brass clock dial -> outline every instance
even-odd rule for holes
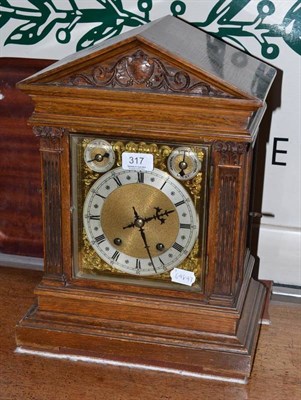
[[[115,162],[115,154],[113,150],[111,145],[106,141],[102,139],[95,139],[88,143],[85,149],[84,155],[84,159],[88,167],[92,170],[96,172],[102,173],[107,171],[112,168]]]
[[[83,210],[84,227],[90,244],[99,256],[107,263],[119,270],[129,274],[149,276],[160,274],[177,266],[186,258],[193,247],[198,236],[199,223],[196,211],[190,196],[180,183],[165,172],[158,169],[148,172],[128,171],[121,168],[116,168],[106,173],[93,184],[86,197]]]
[[[190,147],[179,147],[173,150],[168,159],[167,164],[169,172],[178,180],[187,180],[191,179],[197,175],[201,168],[202,164],[197,155]]]

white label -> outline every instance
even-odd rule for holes
[[[122,168],[125,170],[150,171],[154,170],[153,169],[153,156],[152,154],[142,153],[133,153],[125,152],[123,153],[122,154]]]
[[[174,268],[170,273],[171,278],[172,282],[173,282],[189,286],[193,286],[192,285],[195,281],[196,280],[195,275],[192,271],[187,271],[182,269],[176,268]]]

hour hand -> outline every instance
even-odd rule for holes
[[[160,221],[161,224],[164,224],[166,219],[169,215],[170,214],[174,212],[176,210],[167,210],[163,211],[160,207],[154,207],[155,211],[156,211],[154,215],[150,217],[144,219],[145,222],[148,222],[152,220],[156,220]]]
[[[129,224],[128,225],[123,227],[123,229],[131,228],[135,227],[135,223],[134,222]]]
[[[123,229],[125,229],[135,227],[140,227],[141,223],[143,227],[144,224],[144,220],[143,219],[139,217],[139,215],[136,210],[135,207],[132,207],[134,212],[134,222],[133,222],[128,225],[123,227]],[[140,221],[140,225],[139,223]]]

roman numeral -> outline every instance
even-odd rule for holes
[[[141,269],[141,261],[138,259],[136,259],[136,269],[139,270]]]
[[[190,231],[191,227],[191,224],[180,223],[180,229],[189,229]]]
[[[167,182],[167,180],[165,181],[164,182],[160,188],[161,191]]]
[[[106,198],[107,197],[100,195],[102,194],[96,193],[95,194],[95,195],[105,200]]]
[[[89,219],[92,220],[100,220],[100,216],[98,215],[89,215]]]
[[[164,270],[166,270],[166,267],[164,263],[160,257],[158,257],[160,262],[163,269]]]
[[[112,256],[112,260],[117,261],[119,257],[120,254],[121,253],[116,250]]]
[[[114,178],[113,176],[114,181],[116,182],[117,186],[121,186],[122,184],[119,178],[120,177],[115,176]]]
[[[99,244],[103,243],[106,239],[104,234],[102,234],[100,235],[96,237],[95,236],[95,241]]]
[[[184,248],[184,247],[179,244],[180,243],[175,242],[172,247],[179,252],[182,252]]]
[[[138,172],[138,182],[140,183],[144,183],[144,173],[142,172]]]
[[[176,208],[177,207],[178,207],[184,204],[185,204],[185,200],[182,200],[174,204]]]

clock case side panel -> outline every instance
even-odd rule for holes
[[[217,141],[213,143],[211,161],[212,179],[209,201],[208,245],[207,249],[208,259],[208,274],[206,282],[206,291],[210,304],[226,305],[240,309],[244,300],[254,266],[254,259],[247,247],[247,238],[249,214],[249,197],[251,182],[251,173],[253,154],[253,148],[251,144],[243,143]]]
[[[34,133],[40,140],[41,169],[42,173],[42,194],[43,216],[44,255],[44,273],[43,282],[50,286],[65,285],[64,270],[64,240],[62,235],[64,222],[64,214],[62,204],[64,197],[64,191],[69,187],[65,185],[63,169],[68,168],[68,163],[62,161],[64,154],[64,142],[68,137],[66,129],[46,126],[35,126],[33,129]]]

